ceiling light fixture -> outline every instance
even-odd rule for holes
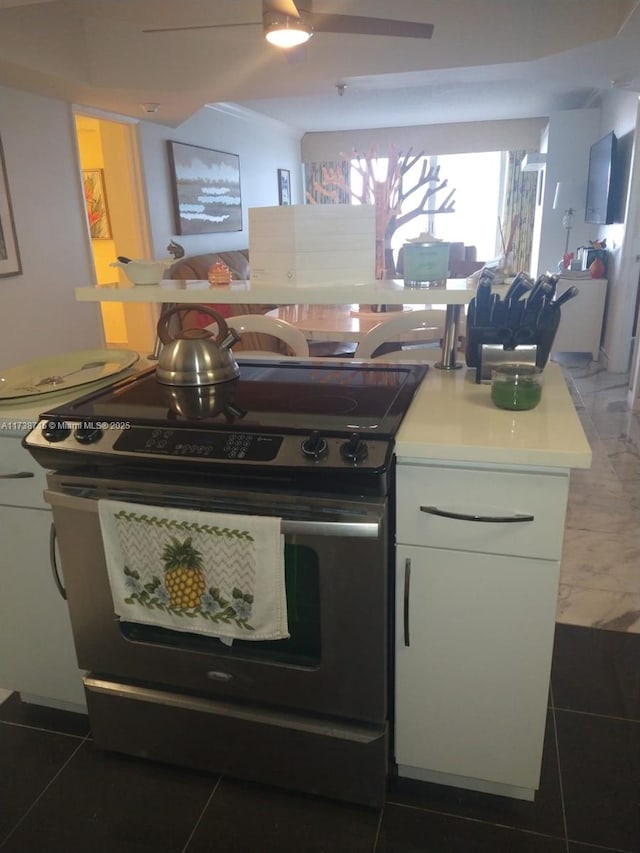
[[[304,22],[302,18],[273,12],[264,12],[264,32],[266,40],[275,46],[287,49],[306,43],[312,35],[312,27]]]

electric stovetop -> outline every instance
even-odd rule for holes
[[[43,417],[93,422],[126,423],[137,425],[191,425],[203,430],[219,428],[269,432],[304,433],[314,430],[335,434],[358,432],[377,437],[394,435],[419,383],[427,371],[427,365],[389,365],[310,363],[275,361],[242,361],[239,379],[207,386],[185,387],[163,385],[156,380],[155,370],[87,395],[46,412]]]
[[[237,472],[263,474],[266,469],[296,478],[302,470],[307,480],[321,476],[379,474],[388,470],[393,455],[393,438],[427,369],[427,365],[313,362],[286,360],[241,360],[239,378],[214,385],[193,387],[168,386],[157,382],[155,369],[83,396],[43,413],[38,425],[22,443],[42,466],[59,470],[109,468],[125,472],[148,472],[151,468],[180,475],[190,472],[199,475]]]

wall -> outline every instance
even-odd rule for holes
[[[590,146],[598,137],[600,122],[600,111],[595,108],[579,110],[559,111],[551,114],[539,150],[546,150],[547,158],[543,177],[538,179],[544,181],[541,201],[536,211],[536,222],[534,229],[540,238],[537,268],[533,270],[535,276],[548,271],[555,272],[564,252],[566,241],[566,229],[562,226],[564,210],[553,210],[553,202],[557,183],[561,181],[576,185],[577,193],[573,225],[569,237],[569,251],[575,251],[578,246],[583,246],[589,238],[594,239],[593,226],[584,223],[584,211],[586,196],[586,185]]]
[[[603,97],[598,138],[613,130],[619,141],[620,160],[623,168],[625,189],[621,196],[621,204],[616,219],[622,220],[607,226],[598,226],[597,239],[606,238],[609,252],[607,305],[605,311],[605,329],[603,345],[607,369],[613,372],[624,372],[628,370],[640,265],[636,259],[640,252],[640,236],[632,221],[637,215],[640,190],[638,166],[633,163],[639,156],[637,145],[637,123],[639,119],[638,93],[614,88]],[[630,184],[631,174],[636,175],[634,184]]]
[[[302,140],[302,158],[304,162],[319,162],[340,159],[344,154],[354,150],[367,151],[375,147],[381,152],[394,144],[402,150],[412,149],[427,154],[449,154],[504,150],[538,150],[540,135],[546,123],[546,119],[525,119],[517,120],[458,123],[346,131],[306,133]]]
[[[165,256],[168,243],[172,239],[181,244],[188,255],[248,247],[248,207],[278,205],[277,168],[285,168],[291,171],[292,204],[302,203],[302,179],[300,163],[300,135],[281,123],[232,105],[205,106],[179,127],[174,129],[143,121],[140,126],[140,140],[149,209],[152,241],[156,257]],[[194,144],[239,155],[240,164],[243,231],[181,236],[176,234],[167,148],[167,140]]]
[[[0,279],[0,369],[14,366],[33,359],[77,349],[102,347],[103,342],[98,313],[94,305],[76,303],[73,288],[93,284],[94,276],[84,207],[82,185],[75,143],[75,129],[70,106],[59,101],[0,86],[0,126],[23,274]]]

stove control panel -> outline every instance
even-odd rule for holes
[[[388,467],[392,444],[388,438],[363,438],[357,431],[350,435],[332,436],[315,429],[308,434],[280,434],[159,426],[136,425],[103,421],[44,420],[24,439],[27,447],[55,454],[54,467],[62,464],[60,453],[75,464],[74,457],[79,461],[81,453],[88,465],[90,459],[141,459],[149,456],[162,457],[169,465],[179,461],[231,465],[251,464],[274,468],[329,469],[337,471],[347,469],[382,470]],[[48,465],[48,458],[43,455],[41,464]]]
[[[114,443],[114,450],[136,453],[147,453],[192,458],[207,458],[219,460],[244,460],[250,462],[268,462],[276,458],[283,440],[282,436],[233,432],[224,432],[158,428],[136,428],[123,432]]]

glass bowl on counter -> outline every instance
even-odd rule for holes
[[[506,363],[492,370],[491,385],[491,398],[494,404],[499,408],[510,410],[529,410],[534,408],[539,404],[542,394],[542,369],[534,365],[528,364]]]

